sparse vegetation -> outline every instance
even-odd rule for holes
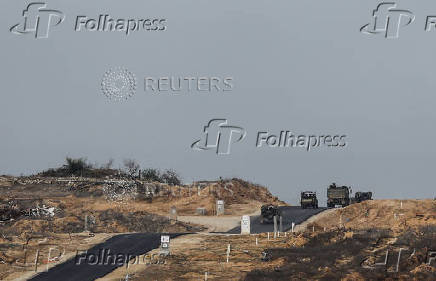
[[[125,159],[123,162],[126,169],[127,174],[131,177],[133,178],[136,177],[140,169],[140,165],[138,164],[136,160],[132,159]]]
[[[87,163],[87,162],[86,158],[77,158],[77,159],[66,157],[66,165],[64,165],[65,168],[67,172],[73,175],[78,175],[82,172],[87,169],[92,169],[92,165]]]
[[[118,175],[119,171],[107,168],[109,164],[112,165],[112,163],[107,163],[105,168],[97,168],[96,164],[93,165],[89,163],[86,158],[74,158],[66,157],[65,163],[62,167],[56,168],[52,168],[42,172],[37,176],[48,177],[69,177],[73,176],[88,177],[102,178],[108,176]]]
[[[150,168],[143,170],[141,176],[143,180],[151,182],[160,182],[161,180],[161,178],[160,171],[156,169]]]
[[[160,178],[161,178],[161,182],[171,185],[181,185],[181,181],[179,176],[175,171],[171,170],[168,170],[164,172]]]
[[[140,165],[135,159],[125,159],[123,162],[124,168],[123,170],[113,169],[114,161],[112,158],[102,165],[94,164],[90,164],[86,158],[76,158],[66,157],[65,164],[58,168],[51,168],[40,173],[36,176],[49,177],[69,177],[74,176],[78,177],[101,178],[109,177],[118,178],[128,178],[132,179],[139,178],[143,181],[164,183],[170,185],[181,185],[182,183],[181,177],[173,170],[167,170],[163,171],[153,168],[147,168],[143,170],[140,169]]]
[[[167,170],[163,172],[162,172],[157,169],[152,168],[148,168],[148,169],[143,170],[141,175],[141,179],[150,182],[156,182],[165,183],[169,185],[181,185],[182,183],[180,176],[174,171],[172,170]]]

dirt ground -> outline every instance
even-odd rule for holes
[[[78,250],[85,250],[108,239],[115,234],[106,234],[74,233],[70,235],[66,234],[32,235],[24,234],[14,237],[0,238],[0,280],[13,280],[17,281],[26,280],[35,274],[46,270],[75,256]]]
[[[313,221],[307,225],[308,229],[314,227],[319,230],[325,229],[330,230],[339,228],[356,229],[381,228],[390,229],[394,231],[401,231],[405,229],[430,225],[436,225],[436,200],[369,200],[361,203],[349,205],[346,208],[334,209],[322,213],[310,221]]]
[[[436,226],[433,200],[406,200],[402,202],[395,200],[376,200],[350,206],[346,208],[329,210],[316,216],[297,232],[282,234],[275,238],[271,232],[269,241],[267,234],[251,235],[227,235],[203,234],[187,235],[173,240],[171,245],[172,253],[165,260],[165,264],[149,264],[135,265],[119,269],[101,279],[107,281],[123,280],[128,273],[130,280],[207,280],[220,280],[342,280],[346,281],[365,280],[436,280],[436,260],[429,263],[432,251],[436,251]],[[399,211],[403,220],[399,221],[386,216]],[[230,243],[229,263],[226,259],[227,248]],[[159,250],[154,250],[147,255],[157,254]],[[344,224],[338,224],[341,214]]]
[[[226,232],[236,227],[240,226],[241,219],[241,215],[221,215],[219,216],[179,216],[177,219],[180,221],[196,225],[200,225],[206,228],[205,232]],[[251,216],[260,215],[260,209],[261,203],[254,203],[248,204],[238,209],[239,213]]]
[[[272,233],[269,241],[267,234],[251,235],[220,235],[196,234],[174,239],[171,243],[172,254],[164,259],[164,264],[136,264],[118,269],[98,280],[103,281],[125,280],[126,276],[131,280],[285,280],[346,280],[350,281],[361,280],[400,280],[433,281],[436,276],[436,261],[427,266],[429,248],[436,247],[436,237],[434,232],[418,233],[408,230],[397,236],[389,231],[372,229],[371,231],[338,231],[291,233],[281,233],[279,237],[274,238]],[[159,254],[157,249],[146,254],[150,256]],[[399,256],[399,249],[403,249],[398,264],[398,272],[396,262]],[[227,248],[230,244],[229,260],[227,263]],[[383,262],[386,256],[388,252],[387,263]]]
[[[179,238],[174,239],[171,243],[171,255],[165,258],[165,264],[151,264],[132,265],[118,269],[98,281],[117,281],[129,274],[130,280],[204,280],[207,273],[207,280],[239,280],[253,269],[273,269],[283,265],[283,259],[278,259],[268,263],[262,262],[260,258],[262,252],[265,248],[278,247],[285,247],[288,241],[282,232],[282,237],[274,239],[272,233],[269,241],[267,234],[251,235],[222,235],[200,234],[187,235]],[[227,246],[230,245],[229,261],[227,262]],[[148,253],[148,255],[156,254],[160,251],[158,249]],[[256,237],[259,243],[256,246]]]

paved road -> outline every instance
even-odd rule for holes
[[[288,207],[279,207],[282,214],[283,231],[289,230],[292,226],[293,221],[296,225],[303,222],[312,216],[321,212],[328,208],[308,209],[303,209],[298,206],[290,206]],[[273,232],[274,228],[273,224],[260,224],[260,216],[252,216],[250,226],[251,224],[251,233],[256,233]],[[233,234],[240,233],[240,227],[236,227],[228,232]]]
[[[80,265],[75,264],[80,260],[74,258],[52,268],[46,272],[41,273],[30,280],[33,281],[91,281],[101,277],[111,272],[119,266],[116,265],[112,265],[112,261],[109,258],[109,264],[103,265],[105,264],[90,265],[95,261],[90,258],[92,254],[96,254],[97,257],[102,257],[102,250],[110,250],[110,254],[120,254],[134,256],[132,255],[138,256],[151,250],[159,247],[161,234],[157,233],[139,233],[135,234],[118,235],[109,239],[105,242],[94,247],[87,251],[88,260],[85,263],[84,259],[80,261]],[[170,237],[173,238],[182,234],[171,234]],[[105,258],[99,260],[105,260]]]

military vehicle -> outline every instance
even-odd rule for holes
[[[263,205],[261,208],[261,212],[260,223],[273,223],[274,219],[274,216],[280,216],[281,214],[281,213],[277,206],[270,204],[266,204],[268,205]]]
[[[351,188],[350,188],[346,186],[338,186],[334,183],[328,187],[327,192],[327,207],[331,208],[339,206],[344,207],[349,205],[350,203],[350,196]]]
[[[316,192],[306,191],[302,192],[301,191],[301,196],[300,203],[302,208],[304,209],[310,207],[314,208],[318,208],[318,201],[316,196]]]
[[[356,192],[355,195],[355,202],[358,203],[368,200],[372,200],[372,192]]]

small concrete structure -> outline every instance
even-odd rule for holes
[[[170,253],[170,236],[168,235],[161,235],[161,241],[160,250],[160,254],[169,255]]]
[[[243,215],[241,219],[241,234],[249,234],[251,233],[250,222],[250,216],[246,215]]]
[[[196,213],[197,215],[201,215],[203,216],[207,214],[207,212],[205,208],[201,207],[200,207],[196,209]]]
[[[216,203],[216,213],[217,217],[219,215],[224,215],[225,210],[224,205],[224,201],[222,200],[217,200]]]

